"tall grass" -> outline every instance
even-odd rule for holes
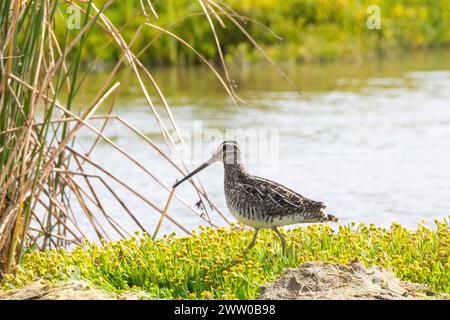
[[[47,249],[82,243],[87,234],[95,234],[99,240],[110,240],[112,233],[124,239],[131,236],[105,209],[104,200],[98,194],[99,185],[106,190],[140,231],[156,236],[164,219],[184,232],[190,234],[181,222],[172,217],[170,210],[171,198],[185,206],[186,210],[214,226],[211,216],[203,204],[206,214],[172,191],[171,187],[162,182],[158,172],[154,172],[107,136],[103,131],[113,121],[134,133],[141,143],[159,156],[159,161],[168,163],[177,175],[185,173],[192,165],[185,155],[187,150],[167,101],[149,69],[140,62],[139,56],[143,51],[136,53],[131,49],[144,30],[156,30],[158,37],[179,43],[193,52],[199,60],[210,68],[236,105],[240,100],[234,92],[220,45],[218,26],[223,28],[223,19],[227,18],[262,52],[254,40],[245,30],[237,16],[227,7],[210,0],[200,0],[189,3],[199,7],[212,33],[211,42],[217,48],[222,64],[220,70],[216,70],[198,50],[183,38],[158,25],[158,15],[150,1],[141,1],[138,9],[145,15],[145,22],[136,27],[131,38],[125,41],[121,33],[121,26],[114,25],[108,16],[113,1],[98,1],[4,0],[0,3],[0,153],[0,273],[11,273],[26,249]],[[124,67],[131,68],[151,114],[155,119],[167,149],[175,151],[173,156],[121,117],[114,114],[113,109],[121,84],[115,81],[117,71]],[[91,155],[101,140],[117,154],[125,157],[160,188],[167,191],[167,202],[156,203],[134,186],[94,160]],[[99,45],[117,48],[120,52],[107,79],[93,101],[81,108],[77,102],[77,94],[88,73],[97,65],[99,56],[82,65],[87,43],[91,43],[93,34],[102,36]],[[141,200],[151,212],[161,216],[154,230],[148,230],[133,213],[128,202],[121,197],[118,186]],[[77,29],[64,28],[64,34],[56,36],[56,26],[60,34],[64,15],[69,5],[80,12],[80,25]],[[206,192],[198,181],[191,181],[202,203],[208,204],[218,218],[227,219],[209,199]],[[80,144],[79,133],[82,128],[89,130],[95,138],[90,146]],[[101,105],[108,105],[108,114],[95,114]],[[87,232],[85,225],[81,226],[80,216],[86,221],[91,232]],[[168,115],[167,120],[162,120],[161,111]],[[154,41],[150,41],[145,48],[152,48]],[[93,125],[93,120],[102,122],[100,126]]]
[[[80,56],[87,36],[98,18],[98,14],[90,16],[91,4],[87,4],[87,13],[81,24],[79,33],[70,40],[67,34],[65,43],[60,44],[55,39],[52,23],[57,13],[58,3],[51,1],[12,1],[8,0],[1,3],[1,55],[0,138],[1,157],[0,164],[0,267],[8,272],[19,259],[26,244],[36,243],[38,237],[42,236],[41,247],[57,246],[63,243],[81,241],[70,225],[70,218],[67,213],[67,189],[73,189],[67,177],[63,173],[69,162],[66,148],[76,136],[84,121],[88,121],[103,100],[117,90],[118,84],[106,84],[98,100],[82,114],[72,126],[69,121],[75,120],[70,111],[80,82],[79,77]],[[39,234],[30,237],[30,228],[32,219],[38,223]],[[40,207],[46,209],[46,214],[38,218],[36,210]],[[64,87],[68,94],[64,102],[59,101]],[[65,58],[72,51],[75,58],[71,60]]]

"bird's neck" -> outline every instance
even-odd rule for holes
[[[226,177],[235,177],[243,175],[247,175],[246,171],[240,159],[237,159],[234,163],[228,164],[224,164],[224,172]]]

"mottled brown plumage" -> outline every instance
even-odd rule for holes
[[[283,253],[285,249],[285,240],[277,228],[279,226],[301,223],[323,222],[330,221],[339,221],[336,217],[325,213],[325,206],[322,202],[318,202],[307,198],[280,184],[269,180],[248,174],[241,162],[240,157],[240,150],[238,144],[234,141],[224,141],[219,147],[211,159],[188,175],[175,185],[175,187],[198,172],[216,161],[222,161],[224,164],[224,187],[227,206],[232,214],[240,222],[255,228],[255,233],[251,243],[246,250],[247,252],[255,243],[257,234],[260,228],[272,228],[280,238],[282,243]]]
[[[325,205],[321,202],[314,201],[304,197],[288,188],[275,182],[248,174],[240,163],[236,165],[225,165],[225,172],[224,185],[226,200],[228,206],[231,212],[237,212],[238,215],[248,220],[246,224],[256,227],[260,226],[268,228],[278,226],[296,223],[317,222],[329,221],[329,218],[324,211]]]

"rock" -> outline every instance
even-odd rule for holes
[[[402,281],[395,277],[393,273],[379,267],[374,267],[366,268],[361,263],[353,262],[347,265],[336,264],[321,262],[309,262],[304,264],[297,269],[288,268],[283,275],[272,283],[267,284],[262,287],[260,295],[257,299],[330,299],[338,300],[355,299],[409,299],[424,298],[429,290],[426,286]]]
[[[18,289],[4,291],[0,291],[0,300],[4,299],[13,300],[133,300],[141,298],[137,293],[115,294],[99,289],[94,288],[89,282],[80,280],[71,280],[63,282],[54,283],[46,282],[42,280],[38,280]]]

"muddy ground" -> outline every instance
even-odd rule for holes
[[[358,299],[448,299],[448,296],[432,296],[427,286],[402,281],[395,277],[392,272],[378,267],[365,268],[362,264],[356,262],[345,265],[317,262],[309,262],[296,269],[288,269],[276,280],[261,287],[261,293],[257,299],[335,299],[339,300]],[[96,300],[116,300],[145,299],[145,293],[135,292],[124,293],[119,295],[95,288],[88,281],[76,280],[51,284],[40,280],[32,283],[22,288],[0,292],[0,299],[22,299],[26,300],[37,299]]]
[[[393,273],[387,270],[377,267],[365,268],[362,264],[357,262],[346,265],[335,264],[320,262],[304,263],[300,268],[294,269],[287,269],[282,276],[272,283],[267,284],[262,287],[260,295],[257,299],[335,299],[339,300],[358,299],[367,299],[371,300],[380,299],[394,299],[398,300],[409,299],[420,299],[429,298],[429,290],[426,286],[402,281],[395,277]]]
[[[5,291],[0,291],[0,299],[25,300],[133,300],[140,299],[142,296],[136,293],[115,294],[96,288],[86,281],[80,280],[70,280],[65,282],[55,283],[51,283],[40,280],[29,284],[21,288]]]

